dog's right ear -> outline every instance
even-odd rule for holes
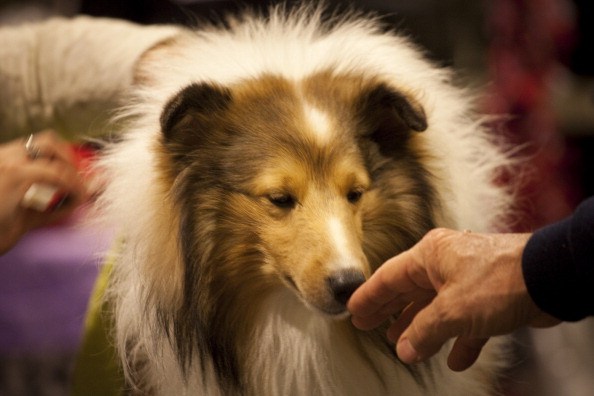
[[[203,142],[204,134],[209,132],[216,116],[226,109],[231,101],[231,93],[229,89],[214,84],[204,83],[193,83],[180,91],[166,104],[160,118],[160,123],[165,145],[177,154],[182,154],[195,148]]]
[[[359,104],[362,119],[366,125],[366,136],[378,145],[381,153],[389,156],[398,155],[399,150],[404,147],[409,139],[413,134],[425,131],[428,127],[428,123],[424,108],[413,98],[383,83],[371,87],[361,96]]]

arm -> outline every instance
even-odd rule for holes
[[[0,27],[0,118],[0,141],[6,141],[49,127],[71,136],[75,134],[92,135],[105,134],[107,123],[122,94],[133,83],[133,72],[137,61],[147,49],[177,34],[181,28],[172,26],[142,26],[119,20],[103,18],[93,18],[81,16],[73,19],[55,18],[39,23],[33,23],[14,26]]]
[[[536,231],[527,244],[523,254],[523,273],[530,295],[540,309],[562,320],[569,321],[579,320],[594,314],[594,197],[585,201],[577,208],[572,217],[560,222]]]

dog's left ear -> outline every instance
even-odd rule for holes
[[[202,145],[208,134],[214,134],[213,125],[217,116],[228,107],[231,100],[231,93],[227,88],[207,83],[194,83],[184,88],[168,101],[161,114],[160,121],[161,130],[165,146],[173,152],[178,158],[191,150]]]
[[[369,89],[361,95],[359,106],[362,112],[360,116],[364,124],[364,134],[379,145],[381,151],[389,154],[405,143],[412,133],[421,132],[428,128],[427,119],[423,107],[413,99],[385,84],[379,84]]]

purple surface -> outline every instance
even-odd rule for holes
[[[85,314],[89,298],[102,261],[99,253],[108,249],[112,239],[110,232],[94,230],[75,224],[66,224],[33,231],[26,236],[11,251],[0,257],[0,354],[29,354],[55,352],[71,352],[77,349],[81,338]]]

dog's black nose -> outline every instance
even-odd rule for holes
[[[327,283],[333,294],[335,300],[345,306],[351,296],[358,287],[364,283],[365,277],[362,272],[354,269],[346,269],[338,271],[331,276],[327,278]]]

